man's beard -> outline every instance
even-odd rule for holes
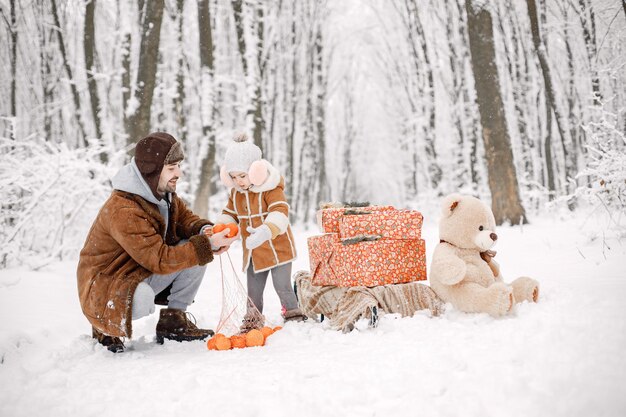
[[[176,182],[172,183],[173,182],[167,182],[166,186],[165,187],[165,191],[171,193],[177,192],[176,191]],[[177,177],[176,179],[178,179]]]

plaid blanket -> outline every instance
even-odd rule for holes
[[[418,310],[429,310],[433,316],[437,316],[443,312],[444,304],[429,286],[416,282],[370,287],[358,286],[354,287],[316,286],[311,284],[311,274],[307,271],[298,271],[295,276],[299,305],[304,314],[312,318],[320,314],[328,317],[332,328],[346,332],[351,330],[355,322],[362,317],[369,318],[371,307],[376,307],[384,312],[400,314],[402,317],[411,316]]]

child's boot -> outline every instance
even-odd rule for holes
[[[307,320],[307,316],[303,314],[301,310],[298,308],[296,308],[291,310],[287,310],[283,315],[285,322],[291,321],[295,321],[299,322]]]
[[[254,329],[259,329],[263,327],[265,322],[263,315],[255,311],[249,312],[244,316],[240,330],[241,333],[246,333]]]

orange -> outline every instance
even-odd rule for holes
[[[216,344],[216,338],[214,337],[210,339],[209,339],[207,343],[207,348],[210,350],[215,350],[217,349]]]
[[[217,350],[227,350],[231,349],[231,341],[229,338],[225,337],[219,337],[221,338],[217,338],[215,343]]]
[[[255,329],[253,329],[246,334],[246,344],[248,347],[259,346],[263,346],[264,344],[264,337],[263,333],[259,330]]]
[[[213,232],[214,234],[218,233],[222,231],[226,228],[226,225],[224,224],[215,224],[213,227]]]
[[[272,334],[273,334],[274,330],[271,328],[266,326],[260,329],[265,339]]]
[[[282,326],[276,326],[275,328],[274,326],[273,332],[275,332],[282,329]]]
[[[230,223],[226,224],[226,227],[230,229],[230,233],[226,236],[229,238],[235,237],[237,234],[239,230],[239,229],[236,223]]]
[[[231,342],[232,348],[245,348],[246,346],[246,338],[245,334],[241,335],[235,335],[231,336]]]
[[[238,227],[236,223],[229,223],[227,224],[217,224],[213,226],[213,234],[218,233],[226,229],[227,228],[230,230],[226,237],[231,238],[237,235],[238,231],[239,231]]]

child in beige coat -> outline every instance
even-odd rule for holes
[[[242,134],[236,137],[227,150],[220,172],[221,180],[230,190],[228,203],[215,223],[238,223],[243,242],[243,270],[247,272],[248,297],[262,314],[263,308],[263,293],[268,275],[271,271],[274,287],[280,299],[284,319],[302,321],[305,317],[299,308],[291,282],[292,261],[296,258],[295,242],[288,219],[289,207],[284,194],[285,181],[276,168],[262,158],[262,153],[259,147],[249,141],[246,135]],[[244,328],[257,328],[263,326],[263,320],[256,319],[248,313]]]

